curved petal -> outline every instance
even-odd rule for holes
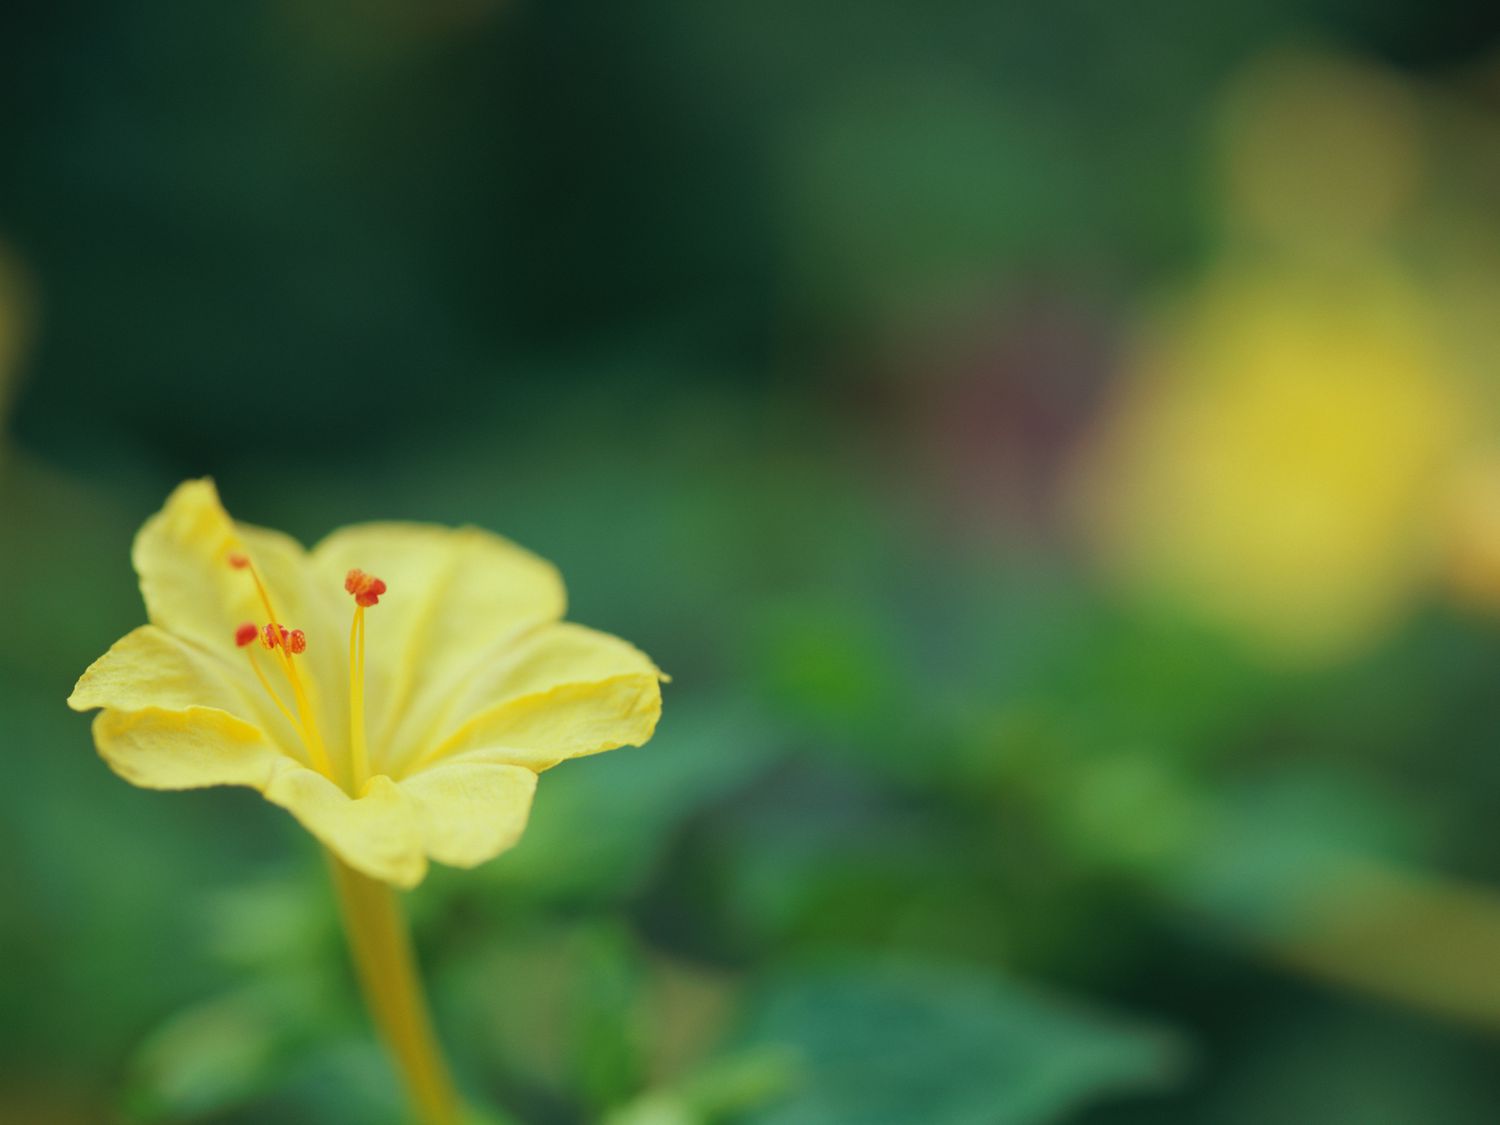
[[[525,828],[537,782],[536,773],[487,752],[476,752],[459,759],[450,759],[398,783],[410,799],[427,855],[439,862],[464,868],[476,866],[517,844]]]
[[[258,728],[224,712],[208,707],[192,707],[182,710],[145,709],[134,711],[105,710],[94,719],[93,734],[99,753],[117,774],[134,784],[148,788],[173,790],[237,784],[262,789],[281,764],[293,764]]]
[[[153,625],[141,626],[119,640],[82,674],[67,702],[70,707],[79,712],[103,707],[129,711],[153,707],[165,710],[184,710],[195,706],[216,708],[247,719],[253,711],[230,664]]]
[[[606,751],[627,745],[640,746],[650,739],[661,712],[660,681],[656,675],[632,674],[591,683],[571,683],[509,700],[474,716],[423,758],[409,773],[414,778],[423,769],[476,748],[489,748],[504,761],[540,772],[564,760]]]
[[[150,620],[164,629],[212,648],[223,645],[239,622],[264,617],[255,607],[253,588],[227,564],[229,556],[238,548],[233,524],[223,509],[211,480],[186,481],[174,490],[161,510],[147,520],[136,537],[131,552]]]
[[[380,774],[370,779],[359,798],[353,798],[321,774],[286,760],[263,790],[266,799],[288,810],[304,827],[347,864],[365,875],[406,889],[418,885],[426,874],[427,864],[422,835],[410,800],[390,778]]]
[[[151,625],[137,628],[118,641],[81,676],[67,702],[72,709],[85,712],[99,707],[131,712],[149,708],[171,711],[205,708],[221,711],[262,730],[280,749],[297,757],[302,753],[299,736],[256,681],[247,661],[215,654]]]
[[[569,622],[558,622],[533,631],[510,644],[479,668],[453,695],[446,717],[451,728],[485,710],[513,699],[542,692],[567,684],[596,683],[622,676],[636,675],[659,680],[664,677],[646,654],[618,637]]]
[[[515,767],[461,763],[446,773],[437,770],[412,792],[383,775],[371,779],[358,799],[351,798],[332,781],[285,756],[255,727],[219,710],[203,707],[172,710],[149,708],[133,711],[105,710],[94,720],[94,737],[100,754],[117,774],[140,787],[173,790],[235,784],[259,790],[267,800],[288,810],[314,836],[349,865],[371,877],[408,889],[419,884],[427,870],[427,852],[446,862],[472,866],[514,842],[523,826],[535,775]]]
[[[211,652],[233,653],[233,630],[244,621],[263,623],[269,618],[250,572],[230,566],[230,556],[241,552],[251,558],[281,623],[305,630],[309,650],[297,660],[312,673],[303,677],[324,736],[333,742],[345,736],[347,716],[343,631],[336,625],[331,611],[341,584],[325,590],[317,585],[305,551],[295,540],[279,533],[233,522],[225,512],[211,479],[187,481],[175,489],[162,509],[145,523],[135,539],[132,554],[150,622]]]
[[[404,746],[432,728],[454,689],[517,637],[562,615],[566,597],[560,575],[548,562],[501,538],[473,527],[452,529],[420,524],[382,523],[351,526],[335,532],[316,546],[312,556],[323,585],[342,585],[346,571],[357,567],[382,578],[389,590],[366,615],[366,717],[373,768],[388,769]],[[345,599],[351,616],[353,599]]]
[[[515,640],[451,692],[449,704],[423,742],[399,748],[403,774],[412,774],[448,756],[481,747],[505,746],[512,753],[506,760],[540,771],[564,759],[629,745],[639,745],[649,738],[660,712],[659,670],[644,653],[618,638],[571,623],[552,623]]]

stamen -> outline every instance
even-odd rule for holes
[[[346,574],[345,588],[354,598],[356,604],[350,634],[350,730],[351,754],[355,791],[359,792],[369,775],[369,758],[365,727],[364,687],[365,675],[365,628],[364,617],[365,609],[378,603],[379,597],[387,591],[386,583],[356,568]]]
[[[314,768],[337,784],[337,779],[332,762],[317,726],[315,716],[292,657],[292,653],[284,642],[290,636],[281,626],[268,624],[263,632],[262,642],[267,648],[279,649],[284,670],[291,686],[298,713],[302,720],[297,726],[307,747]],[[233,568],[249,571],[269,623],[276,623],[277,615],[268,592],[255,566],[248,556],[240,552],[233,552],[227,559]]]
[[[262,632],[252,623],[248,622],[241,625],[236,631],[236,644],[245,650],[251,667],[256,677],[283,716],[304,741],[308,741],[304,727],[292,713],[270,683],[255,657],[255,651],[252,643]]]
[[[306,648],[306,634],[300,629],[289,629],[277,623],[268,623],[260,633],[263,646],[268,649],[282,648],[287,652],[294,655],[303,653]]]
[[[345,582],[346,591],[354,596],[357,606],[368,607],[378,604],[379,597],[386,592],[386,584],[378,578],[367,574],[356,567],[348,571]]]

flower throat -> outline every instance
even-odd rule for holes
[[[333,760],[316,722],[315,714],[294,658],[306,651],[307,637],[300,628],[289,629],[281,623],[268,589],[248,555],[236,551],[228,556],[229,567],[248,573],[267,619],[263,627],[247,621],[236,628],[234,635],[236,645],[245,651],[253,673],[274,704],[302,740],[313,768],[330,780],[339,783]],[[347,572],[344,586],[355,602],[349,642],[349,750],[350,782],[353,795],[358,796],[370,776],[364,700],[365,662],[365,610],[377,604],[387,588],[385,582],[357,568]],[[255,641],[259,640],[261,647],[276,653],[291,691],[294,706],[288,707],[255,656]]]

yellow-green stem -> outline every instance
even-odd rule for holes
[[[399,1067],[421,1125],[458,1125],[459,1104],[432,1026],[413,955],[407,923],[393,888],[356,872],[330,853],[328,858],[357,975],[374,1022]]]

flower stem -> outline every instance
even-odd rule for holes
[[[458,1100],[433,1030],[411,946],[409,931],[396,894],[389,886],[358,873],[329,852],[328,858],[357,975],[372,1018],[400,1069],[418,1120],[424,1125],[456,1125],[460,1121]]]

